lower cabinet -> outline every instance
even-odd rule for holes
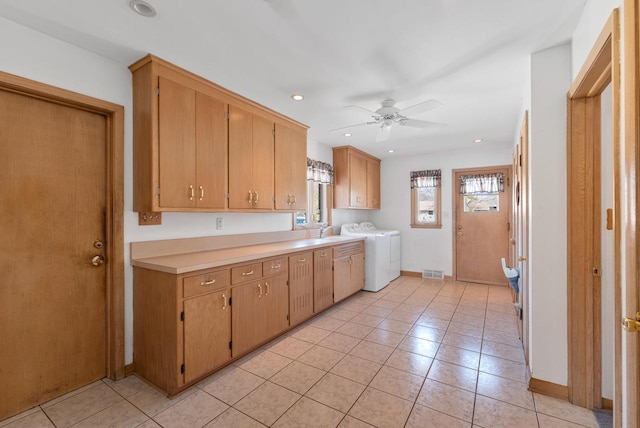
[[[333,291],[334,287],[332,265],[332,250],[329,248],[314,251],[313,258],[314,267],[313,278],[313,287],[314,291],[313,302],[313,312],[318,313],[334,304],[333,295]]]
[[[308,252],[289,257],[289,279],[290,301],[290,319],[291,325],[296,325],[312,316],[314,312],[314,292],[313,259],[313,252]]]
[[[333,248],[333,273],[334,303],[338,302],[355,293],[364,287],[364,246],[362,240],[358,242],[340,245]]]

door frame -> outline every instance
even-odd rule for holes
[[[494,166],[462,168],[452,170],[452,248],[453,252],[452,261],[452,278],[454,282],[457,281],[457,234],[456,236],[457,210],[458,206],[457,199],[459,192],[459,187],[456,183],[456,173],[474,173],[472,172],[488,173],[498,169],[507,169],[506,179],[509,180],[508,185],[512,185],[511,180],[514,174],[512,165],[496,165]],[[508,222],[512,222],[513,216],[513,209],[512,190],[510,189],[507,196],[508,198],[507,206],[509,211],[507,214]],[[514,226],[510,224],[507,244],[510,248],[514,232]],[[510,249],[507,256],[511,257],[513,253]],[[513,266],[513,260],[506,261]]]
[[[529,367],[529,327],[529,283],[528,279],[529,271],[528,267],[529,241],[529,215],[530,215],[528,194],[529,190],[529,169],[528,165],[529,143],[529,111],[526,109],[523,116],[514,168],[514,177],[518,177],[516,183],[514,179],[514,194],[519,183],[519,201],[514,197],[512,204],[514,208],[514,225],[513,229],[514,249],[513,263],[518,265],[521,269],[520,284],[520,295],[515,298],[521,297],[520,303],[521,335],[525,356],[525,362]]]
[[[568,398],[573,404],[588,408],[602,408],[601,373],[601,300],[600,279],[594,269],[601,269],[601,192],[600,188],[601,178],[600,166],[601,126],[600,95],[608,85],[612,84],[612,120],[614,160],[614,232],[615,239],[614,264],[615,268],[614,289],[615,296],[614,311],[616,320],[620,319],[621,274],[621,233],[622,229],[620,203],[621,188],[620,149],[620,105],[621,95],[619,10],[614,9],[569,90],[567,97],[567,316],[568,350]],[[615,329],[615,366],[614,419],[620,424],[622,390],[620,381],[622,377],[619,364],[621,356],[621,329]]]
[[[116,380],[125,376],[124,356],[124,237],[123,233],[124,193],[124,107],[94,98],[38,82],[0,71],[0,88],[8,91],[99,114],[105,117],[107,130],[106,141],[107,146],[106,161],[106,211],[105,228],[106,244],[105,249],[106,261],[106,346],[105,365],[107,377]]]

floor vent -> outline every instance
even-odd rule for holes
[[[423,278],[444,279],[444,272],[442,271],[426,269],[423,269],[422,276]]]

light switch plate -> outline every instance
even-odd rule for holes
[[[162,225],[162,212],[139,212],[139,225],[143,226],[146,225]]]

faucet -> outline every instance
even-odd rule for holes
[[[321,226],[320,229],[320,238],[323,238],[325,234],[328,230],[334,228],[331,226]]]

